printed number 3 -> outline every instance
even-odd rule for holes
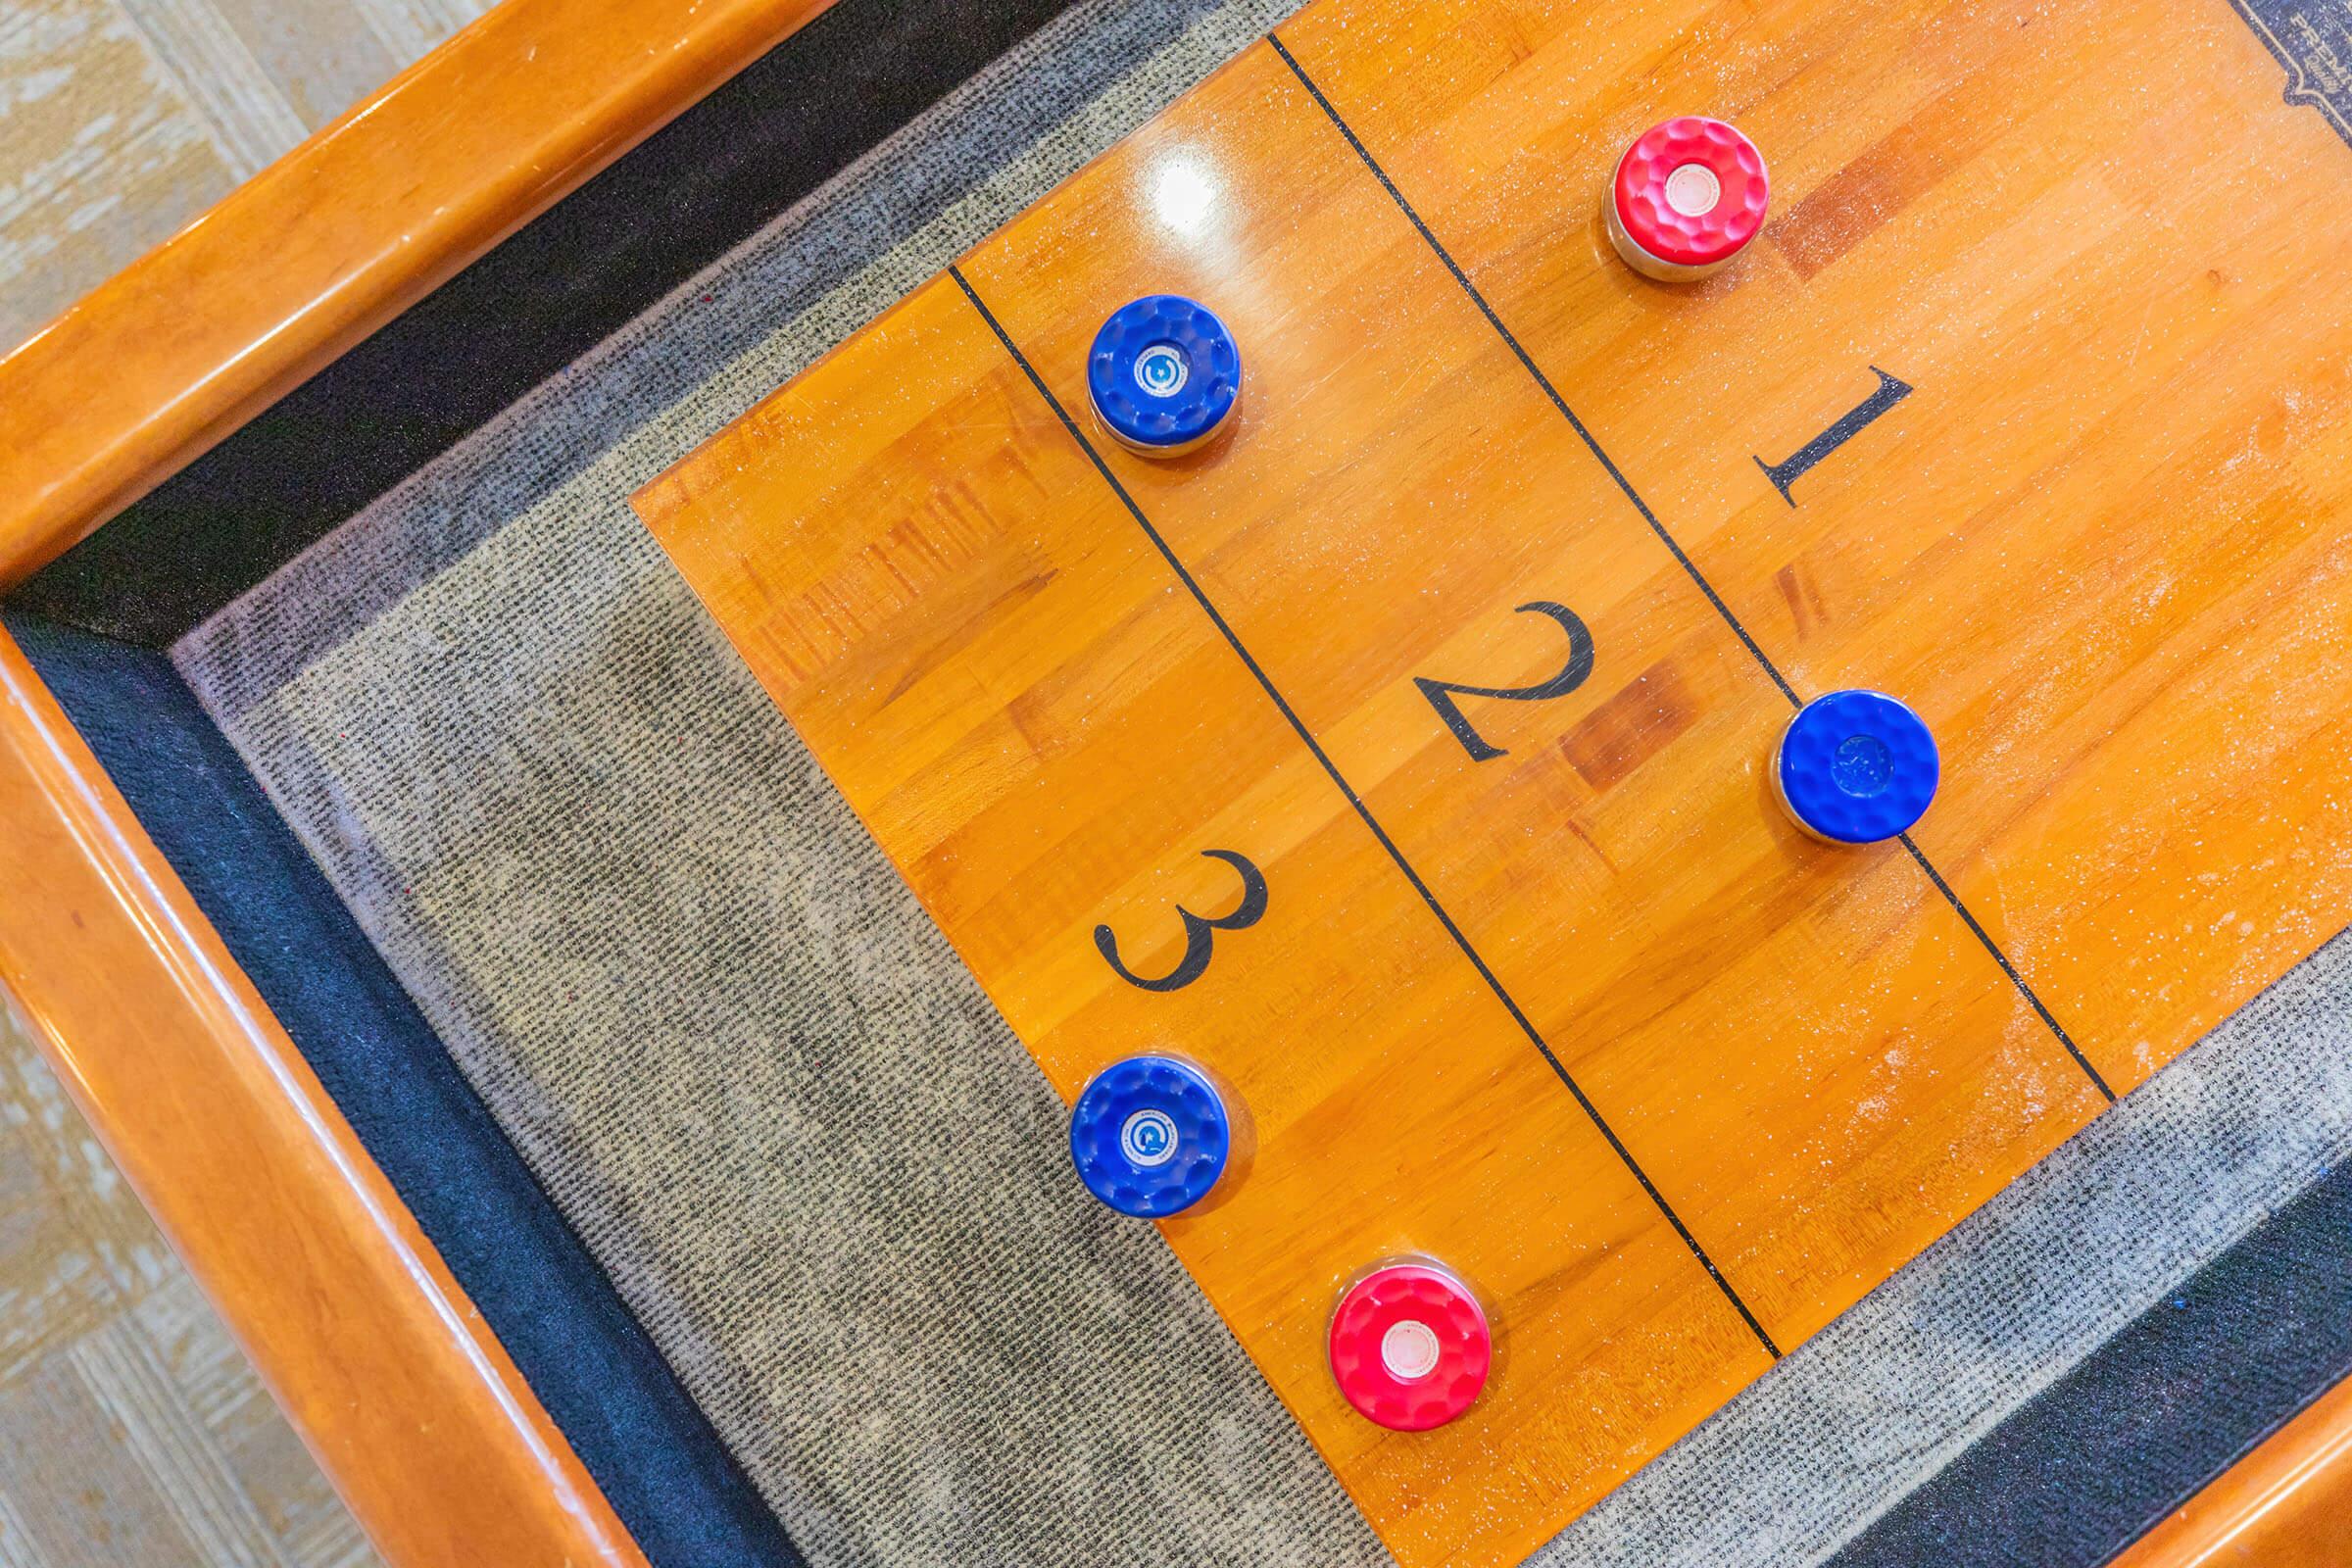
[[[1519,612],[1541,612],[1559,622],[1569,638],[1569,658],[1559,673],[1543,682],[1519,688],[1490,688],[1416,677],[1416,684],[1446,724],[1475,761],[1483,761],[1506,755],[1505,751],[1485,741],[1454,702],[1456,695],[1515,701],[1538,701],[1564,696],[1578,688],[1589,677],[1594,662],[1594,647],[1590,631],[1575,613],[1557,603],[1536,602],[1516,607]]]
[[[1140,977],[1129,970],[1119,957],[1114,934],[1107,924],[1097,925],[1094,938],[1099,951],[1114,972],[1133,986],[1152,992],[1170,992],[1191,984],[1204,972],[1210,960],[1216,930],[1241,930],[1255,924],[1266,910],[1268,894],[1265,876],[1250,859],[1238,853],[1225,850],[1204,850],[1204,857],[1226,861],[1242,876],[1244,891],[1239,906],[1225,916],[1203,917],[1178,906],[1177,912],[1184,924],[1186,941],[1181,959],[1169,974],[1152,980]]]

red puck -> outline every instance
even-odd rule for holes
[[[1610,236],[1627,263],[1645,275],[1674,281],[1702,276],[1728,263],[1759,233],[1769,202],[1769,179],[1762,157],[1752,142],[1729,123],[1700,117],[1680,117],[1650,127],[1629,147],[1616,170],[1607,210]]]
[[[1355,1283],[1344,1296],[1332,1319],[1329,1346],[1333,1374],[1345,1397],[1361,1414],[1381,1427],[1401,1431],[1429,1430],[1457,1418],[1474,1402],[1488,1379],[1492,1357],[1490,1329],[1483,1310],[1463,1281],[1435,1263],[1407,1261],[1381,1266]]]

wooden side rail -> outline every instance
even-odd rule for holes
[[[2328,1392],[2117,1558],[2115,1568],[2335,1568],[2352,1560],[2352,1380]]]
[[[66,1086],[385,1558],[397,1568],[645,1568],[643,1555],[500,1345],[12,639],[0,635],[0,979],[21,1003]]]
[[[693,7],[662,0],[507,0],[77,304],[0,362],[0,589],[21,581],[826,8],[831,0],[714,0]]]

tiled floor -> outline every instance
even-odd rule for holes
[[[0,351],[13,346],[86,290],[204,211],[228,190],[481,11],[489,0],[0,0]]]
[[[253,1372],[105,1155],[11,1009],[0,1009],[0,1568],[358,1568],[376,1560]]]
[[[0,1568],[357,1568],[376,1560],[237,1349],[74,1109],[14,1012],[0,998]],[[90,287],[196,216],[249,174],[482,9],[487,0],[0,0],[0,351],[15,344]]]

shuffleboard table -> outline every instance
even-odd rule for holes
[[[1451,1565],[2335,1562],[2352,1478],[2352,12],[2339,0],[1192,0],[1058,5],[512,0],[0,364],[0,970],[92,1119],[392,1563]],[[1682,248],[1722,201],[1746,214],[1717,253]]]

